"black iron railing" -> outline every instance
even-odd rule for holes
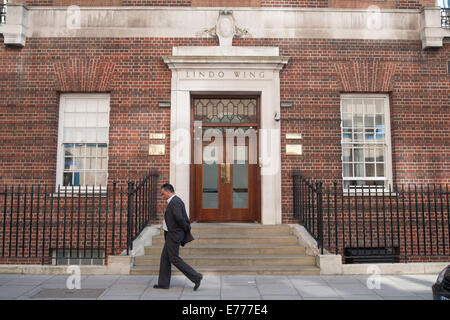
[[[0,24],[5,24],[6,22],[7,6],[8,0],[0,0]]]
[[[441,27],[444,28],[450,28],[450,8],[441,8]]]
[[[305,178],[301,173],[296,172],[293,176],[294,186],[294,218],[302,224],[315,239],[322,254],[325,248],[329,253],[342,254],[345,263],[368,262],[372,261],[385,262],[446,261],[450,260],[450,240],[449,193],[448,186],[430,184],[424,185],[404,185],[391,187],[387,190],[378,188],[358,187],[353,190],[343,191],[342,185],[335,182],[331,185],[325,185],[321,182]]]
[[[156,219],[157,186],[157,179],[158,175],[154,172],[149,172],[135,187],[134,182],[128,182],[128,203],[127,207],[128,213],[128,222],[129,220],[128,229],[127,254],[128,255],[130,250],[133,250],[133,242],[142,231],[146,227],[150,220]]]
[[[148,173],[134,189],[134,182],[129,182],[127,187],[114,182],[106,188],[70,187],[58,187],[56,191],[53,186],[5,186],[0,189],[0,263],[50,264],[62,261],[71,261],[71,264],[84,263],[88,260],[99,260],[106,263],[108,255],[118,255],[126,250],[127,256],[132,248],[132,241],[138,236],[150,219],[155,218],[156,214],[156,173]]]

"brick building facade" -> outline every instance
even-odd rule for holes
[[[152,168],[159,172],[159,182],[171,181],[189,205],[190,213],[197,210],[202,195],[196,195],[192,180],[196,174],[192,164],[176,170],[172,154],[175,143],[171,138],[186,114],[185,97],[177,96],[178,91],[189,92],[189,99],[222,99],[256,97],[260,114],[258,129],[279,130],[273,155],[278,155],[280,171],[268,178],[256,169],[256,176],[249,182],[259,184],[250,198],[247,182],[246,201],[254,201],[252,220],[268,224],[293,223],[292,172],[299,169],[305,174],[329,183],[338,180],[344,189],[361,181],[350,177],[366,177],[363,183],[379,185],[419,183],[446,184],[450,182],[450,30],[440,27],[439,10],[429,1],[290,1],[245,1],[244,8],[239,1],[207,1],[203,0],[161,1],[116,0],[103,1],[29,0],[22,4],[10,3],[6,23],[0,29],[4,39],[0,49],[0,142],[0,185],[36,184],[77,186],[81,183],[77,174],[70,171],[70,183],[66,184],[63,150],[65,124],[61,122],[63,97],[91,98],[98,94],[106,96],[108,103],[107,140],[92,141],[98,150],[106,143],[107,166],[97,166],[96,181],[125,183],[139,178]],[[71,27],[66,6],[81,5],[78,27]],[[233,31],[219,40],[221,16],[232,17]],[[248,71],[247,79],[233,85],[228,73]],[[367,147],[368,140],[381,138],[387,149]],[[164,145],[163,155],[150,154],[150,145]],[[345,131],[346,105],[353,125],[353,131]],[[361,116],[361,132],[356,126],[359,105],[367,107]],[[264,85],[253,87],[259,72],[265,72]],[[202,72],[191,86],[187,85],[190,72]],[[160,223],[165,202],[158,199],[158,219]],[[222,216],[205,215],[205,220],[228,220]],[[366,159],[358,161],[358,140]],[[232,13],[221,11],[226,2]],[[378,5],[378,9],[367,9],[369,5]],[[223,43],[231,38],[232,47]],[[169,102],[170,108],[164,107],[162,102]],[[358,132],[366,136],[359,141]],[[106,178],[101,175],[106,168]],[[291,153],[292,146],[298,150]]]

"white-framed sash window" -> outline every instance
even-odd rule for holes
[[[61,94],[60,99],[59,126],[58,134],[57,177],[57,188],[72,190],[72,186],[75,191],[81,190],[85,191],[99,188],[106,189],[108,178],[108,157],[109,135],[109,114],[110,110],[109,99],[109,94]]]
[[[388,95],[378,94],[343,94],[341,97],[341,135],[342,155],[343,177],[343,185],[345,192],[349,189],[359,191],[361,186],[378,188],[388,190],[390,183],[392,186],[392,165],[390,125],[389,99]]]

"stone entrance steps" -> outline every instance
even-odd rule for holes
[[[191,231],[195,240],[184,247],[180,247],[180,256],[197,271],[204,274],[228,275],[239,274],[280,275],[292,274],[297,275],[307,275],[320,274],[320,270],[315,264],[315,257],[306,255],[306,249],[299,245],[297,237],[293,235],[289,225],[265,226],[257,224],[235,223],[193,223]],[[164,243],[163,231],[161,234],[152,238],[152,246],[145,247],[145,255],[136,257],[130,274],[139,275],[157,275],[159,271],[160,256]],[[172,270],[173,275],[182,274],[174,266]]]

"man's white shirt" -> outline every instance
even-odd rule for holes
[[[167,225],[165,219],[163,221],[163,229],[166,231],[168,231]],[[169,204],[172,199],[175,195],[176,194],[172,195],[168,200],[167,198],[167,204]]]

